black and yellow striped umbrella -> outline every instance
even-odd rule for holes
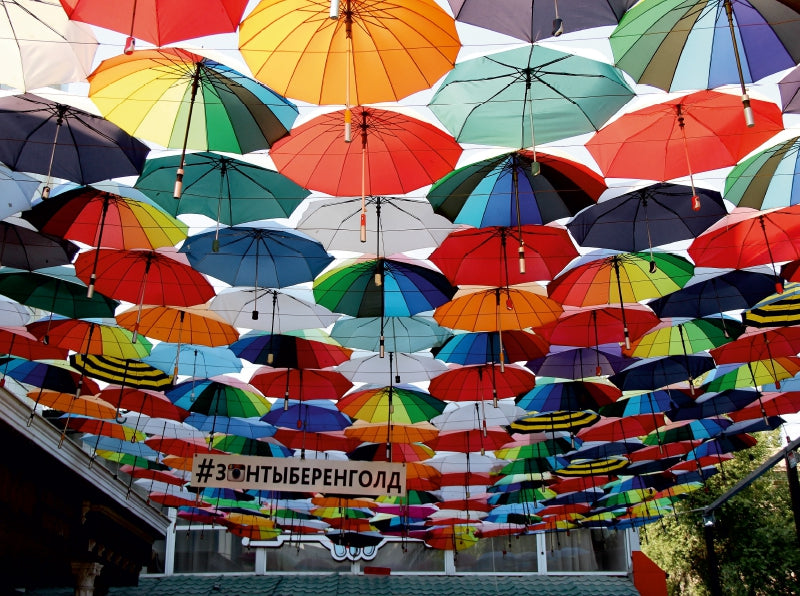
[[[584,476],[602,474],[604,475],[624,469],[629,465],[630,461],[626,458],[622,456],[616,456],[612,457],[595,459],[577,459],[572,461],[567,467],[556,470],[555,473],[559,476]]]
[[[566,431],[573,432],[597,422],[600,418],[598,414],[590,410],[574,411],[561,410],[557,411],[534,413],[515,420],[507,427],[510,433],[527,433],[553,431]]]
[[[117,385],[141,389],[164,390],[172,387],[172,380],[166,373],[139,360],[129,359],[123,359],[107,356],[90,354],[86,355],[80,354],[75,354],[69,357],[74,368],[83,372],[90,377]]]
[[[749,310],[743,311],[742,318],[744,324],[753,327],[773,327],[790,326],[800,324],[800,283],[786,283],[784,293],[769,296],[756,304]]]

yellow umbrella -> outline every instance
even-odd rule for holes
[[[239,31],[239,48],[254,76],[285,96],[317,104],[344,104],[348,106],[398,100],[433,86],[453,66],[461,45],[453,18],[433,0],[406,0],[402,2],[364,0],[262,0],[242,22]]]

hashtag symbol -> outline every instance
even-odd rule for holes
[[[200,484],[206,483],[212,476],[212,471],[214,466],[213,462],[214,462],[213,458],[203,458],[203,460],[199,463],[196,478],[197,483]]]

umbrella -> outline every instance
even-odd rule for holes
[[[552,36],[558,36],[565,32],[573,32],[598,27],[617,24],[625,12],[634,4],[636,0],[605,0],[583,4],[576,4],[562,1],[561,7],[557,0],[552,5],[548,2],[539,3],[523,0],[509,3],[501,8],[496,6],[490,10],[486,4],[477,0],[447,0],[457,21],[485,28],[529,42],[534,42]]]
[[[55,235],[42,233],[7,221],[0,221],[0,264],[6,267],[31,270],[70,264],[80,248],[71,242]]]
[[[398,112],[361,106],[355,109],[352,120],[354,128],[359,132],[360,142],[342,142],[341,127],[344,116],[342,111],[323,114],[293,129],[290,135],[270,149],[270,154],[279,171],[304,187],[336,196],[361,196],[360,239],[366,242],[366,195],[372,196],[410,192],[433,182],[453,169],[462,152],[461,146],[448,134],[432,124]]]
[[[298,114],[296,106],[266,87],[231,68],[209,58],[178,48],[160,48],[140,51],[105,59],[90,76],[89,96],[106,117],[134,135],[166,147],[182,149],[174,191],[176,198],[181,196],[185,154],[187,149],[223,151],[238,153],[246,153],[270,147],[277,140],[287,134]]]
[[[103,294],[141,306],[141,304],[180,306],[188,307],[204,303],[214,295],[214,289],[204,276],[179,259],[180,255],[162,250],[137,249],[129,250],[100,248],[81,253],[75,261],[76,276],[89,285],[87,295],[92,295],[95,288]]]
[[[268,287],[279,288],[310,281],[334,260],[318,242],[293,229],[275,224],[264,227],[232,227],[190,236],[180,249],[188,258],[193,268],[234,286]]]
[[[44,389],[65,393],[74,393],[78,386],[81,376],[80,371],[68,365],[62,360],[31,360],[15,357],[3,356],[0,360],[4,382],[7,375],[18,382]],[[99,387],[90,380],[84,379],[84,385],[88,394],[95,394],[100,391]]]
[[[650,250],[654,247],[694,238],[728,213],[719,193],[710,190],[696,189],[681,185],[661,183],[634,190],[596,204],[582,211],[567,223],[566,227],[581,246],[604,248],[630,252]],[[698,196],[699,204],[692,204],[692,195]]]
[[[67,350],[59,346],[45,343],[24,328],[3,327],[0,331],[0,353],[16,356],[30,360],[48,359],[59,360],[64,360],[67,355]]]
[[[0,327],[23,327],[29,323],[34,318],[34,311],[31,309],[13,300],[9,299],[4,296],[0,295]]]
[[[690,390],[694,393],[694,381],[704,373],[714,369],[717,365],[709,354],[693,354],[689,355],[666,356],[642,359],[608,378],[611,382],[624,391],[640,390],[649,391],[689,380]]]
[[[270,424],[253,417],[247,418],[219,416],[208,416],[198,413],[190,413],[183,422],[195,427],[199,430],[210,433],[222,433],[227,436],[227,442],[241,445],[239,439],[247,439],[248,442],[273,436],[277,429]],[[257,455],[276,456],[281,457],[292,454],[290,450],[282,445],[263,442],[260,443],[271,450]],[[213,447],[231,452],[237,452],[232,449],[228,449],[218,443],[225,440],[222,436],[214,438],[211,443]]]
[[[289,449],[279,444],[264,441],[252,438],[233,435],[223,436],[221,435],[214,438],[212,442],[212,446],[217,449],[231,453],[265,457],[291,457],[292,453]]]
[[[267,367],[261,367],[251,377],[249,382],[267,397],[284,398],[284,405],[288,404],[289,398],[301,401],[304,396],[316,399],[328,399],[335,400],[340,398],[352,388],[353,384],[345,377],[336,371],[309,369],[278,369]]]
[[[3,164],[0,164],[0,189],[2,189],[4,199],[0,207],[0,214],[4,219],[18,212],[26,210],[31,208],[31,202],[36,194],[41,182],[24,173],[13,171]]]
[[[48,176],[43,196],[48,197],[51,176],[83,184],[88,184],[109,178],[138,175],[141,171],[149,149],[144,143],[129,135],[116,125],[100,117],[71,106],[28,93],[0,98],[0,120],[5,140],[0,147],[0,160],[13,170],[43,174]]]
[[[800,206],[789,207],[759,211],[746,208],[738,208],[715,224],[694,240],[688,249],[689,255],[698,267],[728,267],[740,269],[768,264],[775,268],[775,262],[788,261],[800,258],[800,242],[796,243],[795,237],[800,227]],[[780,285],[779,274],[775,271],[776,283]],[[780,292],[781,287],[776,286]]]
[[[187,0],[176,2],[153,1],[137,7],[137,1],[126,2],[115,7],[115,11],[109,11],[104,3],[91,0],[61,0],[61,4],[71,20],[85,22],[128,35],[125,47],[125,54],[133,51],[135,39],[141,39],[158,46],[212,34],[232,32],[236,30],[247,4],[246,0],[206,0],[198,2]]]
[[[729,389],[745,387],[754,387],[774,383],[779,388],[781,380],[791,378],[800,371],[800,358],[783,356],[760,360],[750,361],[731,370],[730,367],[716,369],[714,375],[706,378],[703,388],[706,391],[723,391]]]
[[[242,361],[235,356],[231,350],[225,347],[218,347],[214,348],[205,346],[188,344],[171,344],[163,342],[155,346],[143,361],[175,377],[180,374],[192,377],[207,378],[225,374],[241,372],[242,367]]]
[[[564,158],[542,153],[535,154],[526,150],[517,150],[460,167],[434,183],[426,196],[437,212],[455,223],[479,227],[490,226],[511,226],[529,224],[543,224],[576,214],[582,209],[594,203],[606,189],[605,182],[597,173],[582,164]],[[535,174],[532,167],[534,160],[539,164],[539,172]]]
[[[576,348],[561,348],[555,349],[548,355],[527,362],[526,366],[535,373],[540,376],[567,379],[581,379],[613,374],[632,363],[632,359],[622,356],[618,343],[604,346]]]
[[[266,331],[279,334],[300,329],[326,328],[340,317],[324,307],[303,299],[288,292],[270,288],[239,288],[224,290],[218,293],[209,304],[210,309],[234,326]]]
[[[492,400],[496,405],[499,399],[515,397],[533,388],[535,384],[535,376],[524,368],[513,365],[509,365],[502,368],[497,364],[480,364],[453,368],[433,378],[428,388],[432,395],[441,400],[454,401],[481,401]]]
[[[487,407],[487,401],[469,401],[449,402],[439,415],[433,417],[430,421],[441,430],[465,430],[477,428],[497,426],[507,426],[516,418],[525,415],[526,411],[514,404],[512,400],[499,400],[496,407]],[[502,458],[507,459],[504,455],[497,455]]]
[[[570,461],[568,465],[555,471],[559,476],[580,476],[602,474],[608,474],[612,472],[618,472],[626,468],[630,462],[625,456],[613,456],[612,457],[593,459],[577,459]]]
[[[85,80],[92,68],[92,64],[98,44],[90,28],[82,24],[71,22],[66,16],[56,0],[43,1],[21,0],[4,0],[0,23],[0,37],[3,41],[4,68],[0,82],[23,91]]]
[[[189,213],[205,215],[220,224],[235,225],[247,222],[279,217],[288,217],[310,193],[277,172],[221,154],[209,152],[197,152],[186,154],[183,167],[182,190],[179,200],[174,197],[175,172],[180,164],[179,156],[168,156],[148,160],[134,186],[173,216]]]
[[[438,271],[415,263],[381,258],[346,262],[322,274],[314,280],[313,288],[315,301],[333,311],[357,317],[410,316],[433,309],[448,302],[457,291]]]
[[[516,228],[502,227],[486,227],[453,231],[428,257],[451,282],[457,285],[472,285],[505,286],[552,279],[577,256],[578,252],[566,229],[548,226],[524,225]]]
[[[167,398],[163,392],[145,389],[119,386],[108,386],[97,395],[120,410],[129,410],[123,419],[118,414],[118,421],[122,419],[124,423],[137,429],[150,434],[172,435],[176,436],[200,434],[187,425],[172,424],[176,421],[181,421],[188,417],[189,411],[176,406]],[[129,415],[136,412],[136,416]]]
[[[171,247],[186,239],[187,226],[164,212],[159,208],[143,202],[90,187],[79,187],[59,194],[38,204],[31,210],[23,213],[23,217],[42,232],[80,242],[89,246],[124,249]]]
[[[603,417],[615,417],[638,416],[644,414],[656,414],[669,411],[671,415],[695,404],[689,396],[680,391],[674,391],[667,389],[619,397],[614,403],[602,406],[598,411]]]
[[[527,331],[511,329],[504,332],[502,336],[503,344],[500,344],[500,333],[495,331],[467,333],[458,333],[451,338],[440,348],[432,350],[436,357],[445,362],[464,365],[497,362],[517,362],[546,355],[550,347],[548,342],[536,334]]]
[[[697,420],[679,421],[670,423],[657,429],[643,438],[643,444],[648,445],[654,445],[679,441],[709,439],[717,436],[733,423],[725,418],[714,417]]]
[[[533,162],[537,163],[535,145],[597,130],[633,97],[633,92],[626,82],[621,71],[606,63],[536,45],[518,48],[460,62],[449,72],[429,103],[429,107],[459,142],[522,148],[533,147]]]
[[[49,390],[35,391],[28,394],[31,399],[35,400],[37,404],[63,412],[88,417],[110,420],[116,418],[116,411],[114,407],[103,400],[94,396],[89,395],[76,397],[74,393],[65,393]]]
[[[275,408],[261,418],[274,426],[302,430],[309,432],[322,432],[343,430],[351,426],[352,420],[346,415],[338,410],[330,400],[320,399],[308,399],[301,402],[296,400],[289,400],[285,408]]]
[[[336,407],[341,411],[352,418],[373,422],[387,422],[405,424],[427,421],[443,412],[445,407],[444,403],[428,393],[408,385],[394,386],[390,385],[382,387],[367,387],[351,393],[338,400]]]
[[[771,393],[763,394],[759,399],[759,403],[748,406],[731,413],[731,418],[736,422],[767,416],[778,416],[790,414],[796,414],[800,409],[800,393],[796,392],[787,392],[783,393]]]
[[[800,45],[796,41],[791,24],[800,18],[796,8],[779,1],[765,0],[720,0],[702,1],[669,0],[657,4],[646,3],[628,11],[610,37],[612,51],[617,65],[628,73],[638,82],[667,90],[710,89],[730,83],[739,83],[746,114],[749,100],[745,84],[793,66],[800,60]],[[752,112],[746,117],[752,121]]]
[[[87,297],[87,286],[74,275],[74,269],[70,267],[52,267],[33,272],[22,271],[9,268],[0,269],[0,294],[28,306],[74,318],[95,317],[113,317],[118,302],[100,294]]]
[[[513,288],[494,288],[466,294],[436,308],[433,316],[441,326],[472,331],[495,331],[500,332],[508,330],[542,326],[556,320],[563,310],[558,302],[532,292]]]
[[[434,0],[417,0],[401,3],[349,0],[341,6],[322,0],[262,0],[240,25],[239,48],[254,75],[286,96],[317,104],[344,104],[348,106],[401,99],[415,92],[429,88],[452,67],[461,46],[453,19]]]
[[[660,413],[651,413],[649,414],[632,415],[619,418],[607,417],[593,425],[578,431],[577,437],[583,441],[588,442],[600,441],[608,444],[614,442],[626,442],[633,439],[632,444],[636,444],[635,437],[645,436],[665,423],[664,415]],[[570,461],[575,457],[570,455]],[[576,453],[582,453],[583,449]],[[636,449],[630,449],[631,453]]]
[[[267,364],[271,366],[296,369],[312,368],[317,369],[339,365],[348,360],[352,352],[336,343],[327,336],[321,336],[317,339],[311,339],[285,334],[269,334],[258,332],[249,332],[229,346],[235,355],[255,364]]]
[[[122,312],[115,317],[120,326],[160,341],[179,343],[185,342],[190,344],[211,346],[226,346],[239,338],[239,332],[233,327],[203,305],[194,307],[148,306],[130,309]]]
[[[775,280],[773,276],[755,272],[734,270],[698,281],[694,280],[682,288],[663,297],[648,302],[647,305],[660,317],[684,317],[689,318],[719,315],[720,320],[724,320],[722,313],[729,311],[747,309],[775,292]]]
[[[346,250],[363,253],[365,246],[374,247],[375,254],[385,256],[406,251],[437,247],[456,226],[440,215],[435,214],[427,202],[407,197],[371,196],[365,197],[367,209],[375,212],[375,218],[370,218],[364,230],[366,245],[361,241],[361,197],[350,197],[332,198],[311,202],[295,227],[319,240],[326,249]]]
[[[204,414],[208,416],[245,417],[264,416],[270,409],[270,403],[254,388],[248,384],[226,376],[219,376],[206,379],[190,379],[177,385],[172,389],[166,392],[167,397],[177,406],[195,413]]]
[[[696,401],[692,402],[674,404],[665,411],[669,418],[674,421],[696,419],[719,416],[733,413],[757,401],[761,402],[761,395],[754,389],[730,389],[715,393],[703,393]]]
[[[800,353],[800,327],[790,326],[788,327],[764,328],[749,329],[735,340],[725,345],[715,348],[710,352],[717,364],[743,363],[764,360],[770,360],[777,357],[792,356]]]
[[[541,384],[533,388],[516,399],[517,406],[529,412],[538,412],[577,411],[588,410],[596,411],[602,407],[613,403],[622,395],[621,391],[611,384],[598,382],[568,381],[570,382]]]
[[[47,337],[50,344],[84,354],[97,354],[120,358],[139,359],[147,355],[151,348],[151,344],[142,337],[134,339],[129,331],[113,325],[108,325],[86,320],[56,318],[49,320],[35,322],[28,325],[29,332],[40,339]]]
[[[626,351],[627,355],[641,358],[696,353],[709,349],[716,348],[740,336],[745,330],[744,326],[734,319],[720,317],[720,319],[706,319],[702,318],[678,321],[666,319],[652,330],[633,342],[631,349]]]
[[[137,359],[123,359],[94,354],[72,354],[70,358],[70,363],[75,369],[84,373],[88,376],[105,382],[128,387],[141,389],[164,390],[172,386],[171,378],[161,370]]]
[[[544,326],[535,327],[535,331],[553,345],[580,346],[586,347],[625,341],[627,337],[633,342],[659,324],[659,319],[648,306],[636,303],[616,306],[616,305],[587,306],[583,308],[566,307],[558,319]]]
[[[795,181],[795,173],[798,168],[798,157],[800,149],[800,137],[796,136],[771,146],[749,157],[735,166],[728,174],[725,180],[724,198],[736,206],[763,209],[778,208],[800,203],[800,188]]]
[[[368,353],[357,355],[337,366],[337,370],[351,380],[377,385],[384,385],[387,380],[393,377],[396,384],[428,381],[447,370],[447,366],[441,361],[432,357],[428,352],[405,353],[401,352],[389,352],[387,357],[380,357],[380,353]]]
[[[796,67],[785,76],[778,82],[778,84],[783,112],[789,114],[794,114],[798,113],[798,103],[800,99],[797,92],[800,91],[800,70]]]
[[[689,175],[694,190],[692,174],[733,165],[743,157],[783,129],[780,109],[771,102],[752,100],[751,105],[756,115],[755,125],[749,128],[740,114],[739,96],[715,91],[698,91],[630,112],[604,127],[587,142],[586,146],[606,177],[628,177],[664,181]]]
[[[757,327],[791,326],[797,324],[800,319],[797,307],[799,302],[800,286],[796,281],[785,285],[783,292],[768,295],[743,313],[742,320],[745,325]],[[773,285],[772,289],[773,293],[777,287]]]
[[[441,327],[431,318],[422,316],[400,317],[388,316],[390,317],[373,317],[341,318],[335,322],[331,331],[331,337],[346,347],[371,351],[414,352],[440,346],[452,336],[452,332],[447,328]]]

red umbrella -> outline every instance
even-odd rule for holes
[[[783,393],[775,392],[763,393],[759,399],[759,403],[751,405],[731,413],[730,416],[736,423],[745,420],[751,420],[766,417],[800,413],[800,391],[789,391]]]
[[[215,295],[214,289],[202,274],[191,268],[187,261],[180,260],[179,254],[156,250],[138,250],[94,249],[80,254],[75,262],[76,275],[89,286],[90,294],[95,289],[107,296],[116,296],[120,299],[136,304],[164,305],[186,307],[205,303]]]
[[[431,254],[429,258],[444,274],[452,284],[461,285],[506,286],[544,280],[551,280],[579,254],[566,229],[553,226],[524,225],[516,228],[498,226],[459,230],[451,233]]]
[[[362,215],[361,234],[364,241],[366,232],[366,195],[404,194],[432,183],[453,170],[463,150],[452,136],[432,124],[397,112],[368,107],[352,108],[352,127],[356,134],[355,142],[342,142],[342,123],[345,119],[345,109],[319,116],[293,129],[288,136],[272,145],[270,154],[279,172],[306,188],[337,196],[361,195],[362,199]]]
[[[170,471],[149,469],[126,464],[120,467],[120,472],[127,474],[133,478],[140,478],[149,479],[177,486],[183,486],[188,482],[187,479],[181,477]]]
[[[584,441],[603,441],[610,442],[623,441],[630,438],[645,436],[664,424],[664,414],[645,414],[629,416],[618,418],[605,418],[590,427],[581,429],[577,434],[578,438]]]
[[[4,354],[9,354],[29,360],[41,360],[45,359],[62,360],[66,360],[68,353],[68,349],[55,345],[51,345],[44,343],[36,336],[24,328],[12,327],[4,327],[0,329],[0,351]]]
[[[771,264],[774,270],[776,262],[800,259],[800,206],[794,205],[789,207],[762,211],[746,208],[737,208],[730,214],[717,222],[695,239],[689,247],[688,252],[697,267],[709,267],[742,269],[758,265]],[[775,271],[776,280],[780,285],[779,272]],[[778,291],[782,291],[782,284]]]
[[[355,448],[361,443],[360,439],[347,437],[340,431],[318,432],[311,432],[279,427],[273,437],[288,448],[293,449],[316,451],[326,451],[331,450],[347,452]]]
[[[484,364],[482,365],[471,365],[454,368],[435,377],[430,382],[429,391],[436,398],[449,401],[477,401],[494,400],[515,397],[535,387],[535,376],[528,370],[518,366],[510,365],[502,367],[498,364]]]
[[[118,386],[109,386],[100,391],[98,396],[120,409],[136,412],[152,417],[181,421],[189,416],[189,411],[174,405],[162,392]]]
[[[71,20],[80,21],[129,35],[125,48],[125,54],[134,50],[134,38],[142,39],[158,46],[213,34],[234,32],[237,28],[247,5],[247,0],[147,0],[143,1],[129,0],[115,3],[114,10],[108,10],[108,4],[101,0],[61,0],[61,4]]]
[[[503,428],[493,427],[495,428],[462,430],[443,431],[429,444],[435,451],[449,451],[465,453],[478,452],[484,454],[486,450],[494,451],[510,440],[510,435]]]
[[[787,356],[794,356],[800,353],[800,327],[790,326],[791,327],[750,328],[736,340],[709,351],[717,364],[743,363],[764,360],[771,360],[778,357]]]
[[[648,446],[628,454],[628,458],[633,462],[656,460],[658,459],[684,456],[702,441],[685,440],[656,445]]]
[[[588,347],[625,341],[625,326],[627,325],[628,336],[633,342],[659,324],[660,319],[649,307],[636,303],[624,305],[624,314],[622,306],[605,305],[580,308],[566,307],[563,314],[555,321],[542,327],[536,327],[535,331],[553,345],[562,345]]]
[[[593,475],[591,476],[580,476],[569,478],[556,478],[558,479],[547,487],[558,494],[562,494],[571,492],[586,491],[608,483],[613,477],[605,475]],[[576,511],[562,508],[569,508],[572,504],[566,504],[562,505],[553,505],[538,513],[540,516],[560,514],[570,512],[582,513],[584,511]]]
[[[267,397],[302,400],[304,397],[314,399],[330,399],[335,400],[340,398],[354,386],[345,376],[338,372],[325,370],[284,368],[278,369],[264,366],[258,369],[252,376],[249,382]]]
[[[755,126],[749,127],[741,116],[741,97],[716,91],[702,90],[628,113],[602,128],[585,145],[598,164],[605,177],[636,178],[664,181],[736,164],[743,157],[783,129],[782,116],[779,107],[770,101],[750,100],[755,115]]]
[[[169,455],[174,455],[180,457],[191,457],[196,453],[223,454],[227,452],[218,449],[212,448],[208,443],[205,438],[182,438],[159,436],[152,436],[144,441],[144,444],[159,452]]]

